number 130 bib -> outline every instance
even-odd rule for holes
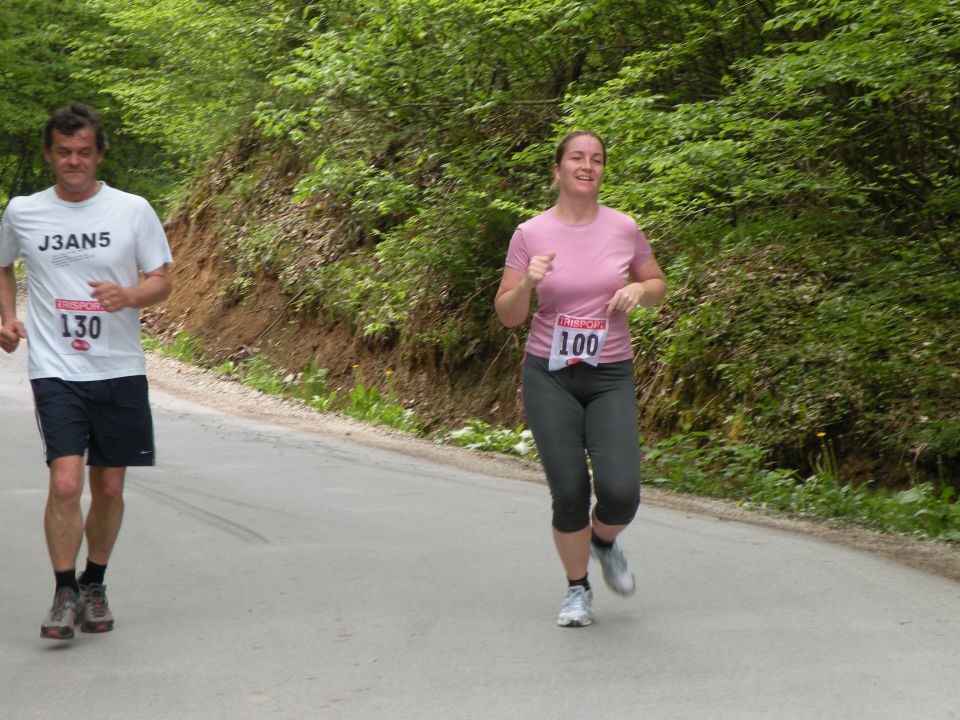
[[[70,300],[57,298],[55,302],[55,313],[57,328],[57,344],[59,352],[64,355],[83,354],[105,357],[110,355],[109,334],[110,315],[96,300]]]
[[[596,367],[602,351],[608,328],[608,318],[579,318],[558,314],[554,329],[550,358],[548,364],[548,371],[555,371],[579,362],[585,362]]]

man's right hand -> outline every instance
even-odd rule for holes
[[[27,335],[23,322],[16,320],[0,327],[0,346],[5,352],[10,353],[14,352],[17,348],[21,339],[26,339]]]

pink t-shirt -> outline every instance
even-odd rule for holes
[[[596,318],[606,317],[605,307],[616,291],[630,282],[629,269],[642,266],[653,254],[648,241],[631,216],[601,205],[594,220],[584,225],[570,225],[558,219],[552,208],[519,225],[511,238],[505,265],[525,274],[531,257],[555,252],[552,271],[547,274],[536,290],[538,307],[532,319],[525,351],[547,359],[550,355],[554,324],[558,313],[577,317]],[[633,359],[626,312],[615,312],[610,318],[608,334],[599,361],[603,363]]]

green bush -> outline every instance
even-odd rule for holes
[[[441,431],[435,438],[436,442],[452,444],[473,449],[516,455],[534,461],[539,458],[531,432],[522,425],[515,430],[501,426],[494,428],[488,423],[477,419],[472,419],[462,428],[452,431]]]

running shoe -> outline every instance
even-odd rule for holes
[[[41,638],[56,639],[64,640],[73,638],[79,600],[77,592],[73,588],[63,587],[56,590],[52,606],[41,626]]]
[[[590,543],[590,554],[600,562],[605,583],[609,588],[619,595],[626,596],[633,595],[636,589],[635,580],[625,556],[616,540],[610,548],[602,548]]]
[[[563,601],[557,620],[557,624],[564,627],[575,627],[588,626],[593,622],[592,599],[592,592],[579,585],[573,585],[568,588],[567,594]]]
[[[86,585],[80,585],[81,603],[79,612],[80,628],[82,632],[93,633],[109,632],[113,629],[114,619],[110,611],[104,585],[96,583],[91,583]]]

